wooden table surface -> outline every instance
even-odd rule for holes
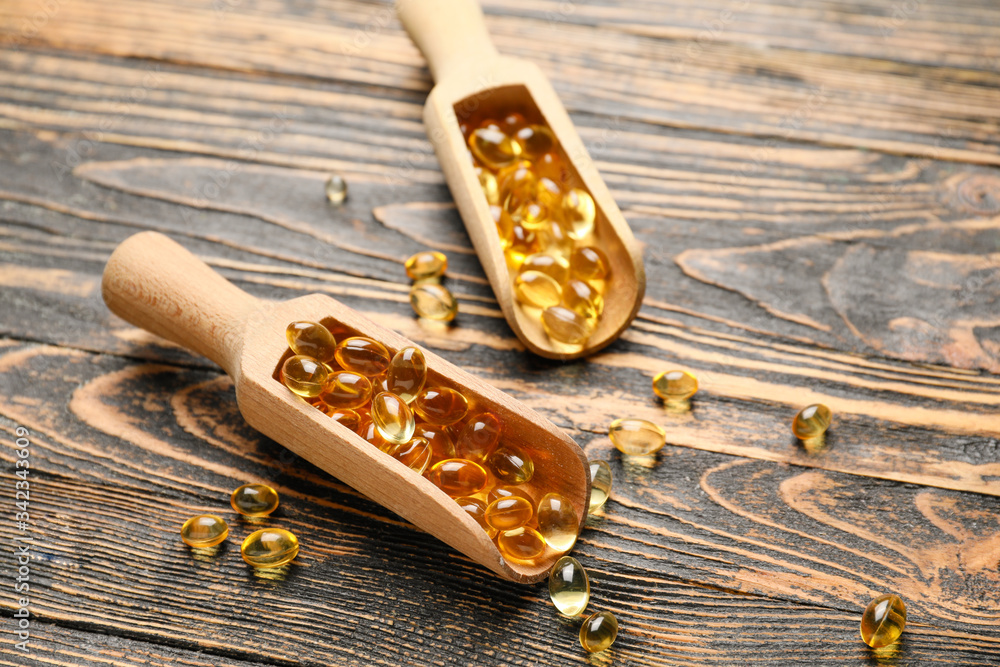
[[[431,83],[425,64],[387,4],[339,0],[3,0],[0,13],[0,399],[4,631],[0,665],[643,665],[1000,665],[1000,140],[1000,8],[995,1],[729,0],[488,0],[485,17],[500,51],[532,59],[550,76],[644,249],[649,288],[637,320],[619,341],[588,361],[557,364],[526,354],[501,317],[424,134],[420,113]],[[254,295],[280,300],[312,292],[329,293],[518,397],[565,429],[593,457],[610,460],[616,485],[605,515],[590,520],[575,551],[594,580],[591,610],[614,610],[623,628],[612,650],[589,658],[576,643],[577,622],[558,618],[543,586],[508,584],[250,429],[238,414],[231,382],[217,367],[111,317],[98,288],[104,262],[116,243],[145,228],[166,232]],[[229,491],[255,479],[275,485],[284,501],[273,523],[295,530],[304,546],[294,566],[277,573],[250,570],[238,556],[238,542],[253,526],[232,518],[232,539],[214,558],[195,555],[178,540],[178,526],[196,512],[227,512]],[[409,308],[403,259],[427,247],[447,251],[462,314],[447,332],[420,327]],[[907,601],[910,622],[901,644],[876,655],[858,640],[860,612],[872,597],[891,590]],[[629,414],[662,423],[670,443],[650,468],[620,458],[606,437],[608,422]],[[667,367],[693,370],[702,386],[690,414],[668,415],[650,394],[650,376]],[[29,654],[15,650],[14,537],[32,536]],[[809,454],[789,434],[796,410],[818,400],[832,407],[836,418],[825,451]],[[30,438],[30,521],[15,523],[16,428]],[[325,202],[323,181],[334,170],[349,180],[350,198],[342,209]]]

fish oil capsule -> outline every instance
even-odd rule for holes
[[[328,179],[325,185],[325,195],[330,203],[336,205],[340,205],[346,200],[348,188],[346,181],[340,175],[332,174]]]
[[[200,548],[212,547],[219,544],[225,540],[229,533],[229,528],[225,521],[219,517],[211,514],[203,514],[189,518],[182,526],[180,532],[182,541],[191,547]]]
[[[570,255],[569,262],[570,273],[574,277],[589,282],[603,280],[608,276],[610,264],[605,254],[596,247],[586,246],[577,249]]]
[[[302,355],[310,357],[320,362],[328,363],[333,359],[336,346],[336,339],[325,326],[319,323],[306,321],[296,321],[289,324],[286,329],[286,339],[292,352],[296,355]]]
[[[652,382],[653,391],[656,395],[669,404],[681,405],[686,404],[689,400],[698,390],[697,380],[693,374],[679,370],[671,370],[662,372],[655,376]]]
[[[406,443],[412,438],[415,430],[415,419],[409,407],[401,398],[389,392],[379,392],[372,401],[371,414],[373,423],[379,435],[388,442],[398,444]]]
[[[515,298],[520,302],[533,307],[546,308],[557,305],[562,301],[563,291],[559,283],[549,275],[536,271],[523,271],[523,264],[522,271],[515,279],[514,284]]]
[[[530,230],[519,224],[511,222],[506,251],[508,262],[514,269],[518,269],[528,255],[534,254],[541,249],[538,235],[536,231]]]
[[[543,125],[529,125],[518,130],[514,136],[516,141],[521,147],[521,155],[532,160],[536,159],[553,150],[556,144],[556,140],[550,129]]]
[[[299,551],[299,545],[297,537],[289,531],[278,528],[268,528],[252,532],[241,544],[241,554],[244,560],[251,566],[262,568],[278,567],[292,561],[297,555]]]
[[[358,412],[352,409],[331,409],[327,414],[335,421],[336,421],[352,432],[358,433],[362,422],[362,417]]]
[[[388,454],[392,452],[399,444],[387,441],[382,437],[373,421],[369,419],[359,427],[359,435],[368,442],[380,450]]]
[[[491,538],[495,537],[497,531],[486,523],[485,513],[486,509],[486,505],[483,501],[473,497],[460,497],[455,499],[459,506],[476,521]]]
[[[545,221],[543,225],[538,230],[539,242],[543,252],[555,255],[564,256],[570,255],[573,251],[575,242],[569,236],[564,225],[558,220],[553,218]]]
[[[450,434],[447,431],[445,427],[424,422],[418,422],[415,431],[415,435],[423,438],[428,441],[432,450],[432,456],[431,465],[445,459],[460,458],[466,458],[456,456],[456,448]]]
[[[435,485],[451,497],[472,496],[484,489],[488,479],[486,471],[477,463],[463,459],[446,459],[433,465],[427,477]]]
[[[520,496],[501,497],[487,505],[485,512],[485,518],[488,525],[498,531],[512,530],[528,523],[534,514],[534,510],[530,502]]]
[[[644,456],[651,455],[657,452],[665,445],[666,435],[663,429],[658,425],[647,420],[633,418],[615,419],[609,427],[609,437],[616,448],[623,453],[629,455]]]
[[[564,195],[562,207],[562,218],[567,227],[568,235],[575,240],[581,240],[587,238],[594,230],[596,215],[596,206],[591,196],[586,191],[579,189],[571,189]]]
[[[238,487],[231,495],[231,505],[237,513],[251,517],[263,517],[269,515],[276,510],[279,504],[278,493],[271,487],[264,484],[252,483]]]
[[[860,630],[863,641],[872,648],[880,648],[891,644],[898,640],[905,627],[906,619],[906,611],[904,602],[895,594],[886,594],[876,598],[869,603],[862,616]]]
[[[570,550],[575,543],[579,532],[579,524],[576,513],[568,499],[557,493],[547,493],[539,502],[537,510],[537,528],[548,546],[557,551],[566,552]]]
[[[419,317],[430,320],[443,321],[453,321],[458,311],[458,304],[452,293],[446,288],[441,285],[433,283],[418,283],[410,289],[410,301],[412,309]]]
[[[600,460],[595,461],[591,461],[589,465],[591,478],[591,494],[588,512],[592,513],[602,508],[610,496],[612,485],[612,473],[609,465],[606,461]]]
[[[435,251],[425,251],[416,253],[407,259],[404,265],[407,275],[410,279],[415,281],[437,279],[441,278],[447,270],[447,257],[442,253]]]
[[[489,469],[498,479],[507,484],[522,484],[530,481],[534,472],[534,464],[532,460],[526,453],[511,445],[499,445],[487,459],[487,465]]]
[[[536,199],[538,183],[530,162],[520,161],[515,164],[501,170],[497,175],[496,179],[500,197],[506,209],[512,213],[519,207],[526,203]]]
[[[580,630],[579,637],[581,645],[588,653],[596,653],[607,649],[614,643],[618,632],[618,623],[616,618],[612,613],[604,611],[596,613],[588,617],[583,623]]]
[[[519,144],[511,139],[493,123],[489,126],[478,128],[471,133],[468,143],[473,154],[483,165],[491,170],[495,171],[508,166],[516,162],[521,152],[521,148]]]
[[[415,412],[426,422],[439,425],[450,425],[464,418],[468,410],[468,401],[461,393],[447,387],[426,387],[418,395],[413,404]]]
[[[488,204],[492,206],[500,204],[500,193],[497,178],[492,172],[481,166],[475,166],[474,171],[485,196]]]
[[[496,542],[501,555],[508,560],[524,563],[531,563],[543,553],[545,546],[543,538],[535,529],[527,526],[522,526],[515,529],[501,532],[497,535]]]
[[[536,271],[547,275],[554,279],[557,283],[561,284],[569,278],[569,263],[562,257],[548,253],[536,253],[526,257],[520,268],[521,272]]]
[[[500,123],[500,129],[510,136],[513,136],[516,132],[527,124],[527,122],[522,114],[516,112],[512,112],[505,117]]]
[[[373,392],[373,387],[369,379],[358,373],[350,371],[335,371],[329,378],[320,395],[320,401],[329,409],[347,409],[360,407],[367,404],[371,399]]]
[[[594,331],[595,320],[583,317],[578,313],[563,306],[556,305],[545,309],[542,314],[542,320],[543,328],[550,337],[556,341],[572,345],[579,345],[584,343]]]
[[[587,319],[597,319],[603,311],[604,303],[603,296],[588,283],[571,277],[565,284],[562,291],[563,297],[563,305]]]
[[[585,610],[590,598],[590,590],[589,579],[583,566],[574,558],[570,556],[562,556],[552,567],[548,580],[548,587],[551,601],[556,608],[561,614],[571,617],[578,616]]]
[[[371,378],[381,375],[387,368],[391,358],[387,349],[379,342],[369,338],[360,336],[355,336],[344,340],[336,347],[335,358],[343,369]]]
[[[292,391],[302,397],[311,398],[319,395],[328,379],[329,373],[328,368],[323,364],[310,357],[302,355],[295,355],[286,359],[282,367],[281,376],[282,382]]]
[[[408,403],[412,403],[425,384],[427,373],[427,366],[423,353],[416,347],[407,347],[398,351],[393,357],[389,365],[385,382],[385,390],[394,393]]]
[[[526,229],[534,231],[538,233],[547,229],[550,218],[549,210],[545,206],[529,200],[510,211],[511,217],[515,224],[519,224]],[[540,246],[543,242],[542,235],[538,235],[539,242]]]
[[[408,442],[399,446],[390,453],[395,459],[421,475],[427,470],[430,464],[433,453],[429,443],[426,439],[419,437],[414,437]]]
[[[455,450],[462,458],[479,462],[484,462],[499,440],[502,430],[501,421],[493,414],[486,411],[472,417],[463,428],[458,437]]]
[[[559,185],[552,179],[542,175],[538,180],[537,191],[536,196],[537,200],[551,210],[557,211],[560,209],[563,196],[563,192]]]
[[[488,493],[488,501],[492,502],[500,498],[509,497],[522,497],[530,503],[534,502],[530,496],[522,487],[515,485],[505,485],[501,484],[493,487]]]
[[[534,168],[539,177],[547,178],[551,180],[561,189],[565,189],[570,180],[570,172],[565,163],[556,152],[549,151],[533,161]]]
[[[805,408],[797,414],[793,421],[792,428],[794,435],[801,440],[813,439],[825,434],[831,422],[832,416],[830,409],[822,404],[814,404]]]

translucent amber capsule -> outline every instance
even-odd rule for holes
[[[458,310],[458,304],[454,296],[449,290],[441,285],[433,283],[418,283],[410,289],[410,303],[414,311],[419,317],[431,320],[444,321],[451,321],[456,317]]]
[[[455,450],[462,458],[479,462],[484,462],[499,440],[502,430],[501,422],[493,413],[483,412],[471,418],[464,426],[458,437]]]
[[[366,337],[357,336],[344,339],[336,348],[335,357],[338,363],[346,370],[371,378],[381,375],[388,368],[390,357],[388,350],[379,342]]]
[[[329,378],[320,395],[320,400],[324,405],[334,409],[346,409],[360,407],[366,404],[371,400],[373,388],[370,380],[361,374],[350,371],[335,371]]]
[[[487,505],[485,518],[488,525],[498,531],[512,530],[528,523],[534,514],[534,510],[530,502],[519,496],[501,497]]]
[[[289,324],[286,330],[286,340],[294,354],[307,356],[324,363],[330,362],[334,357],[336,342],[334,337],[325,326],[319,323],[306,321],[297,321]]]
[[[579,636],[581,645],[588,653],[595,653],[605,650],[611,646],[617,637],[618,629],[618,623],[616,618],[612,613],[604,611],[593,614],[586,619],[581,627]]]
[[[382,437],[373,421],[369,419],[359,427],[359,434],[367,441],[385,453],[390,454],[398,445],[398,443],[389,442]]]
[[[415,430],[415,419],[408,405],[399,397],[389,392],[379,392],[372,401],[371,410],[372,421],[381,437],[388,442],[398,444],[406,443],[412,438]]]
[[[529,125],[518,130],[515,136],[517,142],[521,148],[521,155],[529,159],[534,160],[553,150],[556,144],[555,138],[551,131],[546,126],[540,125]]]
[[[671,370],[662,372],[655,376],[652,382],[653,391],[656,395],[669,404],[684,404],[698,391],[698,383],[694,375],[685,371],[677,370]]]
[[[457,458],[456,448],[450,435],[447,431],[445,427],[418,421],[415,432],[415,436],[421,437],[428,441],[432,450],[432,456],[431,465],[445,459]]]
[[[540,250],[540,244],[537,232],[527,229],[521,225],[512,223],[507,239],[508,241],[506,252],[509,261],[515,269],[519,268],[527,256],[535,253]]]
[[[250,533],[241,545],[241,554],[244,560],[251,566],[263,568],[279,567],[292,561],[297,555],[299,551],[299,545],[297,537],[292,533],[286,530],[278,528],[267,528]]]
[[[430,464],[433,454],[431,447],[427,440],[421,437],[414,437],[408,442],[399,446],[390,453],[394,458],[421,475],[427,470]]]
[[[461,393],[446,387],[426,387],[418,395],[414,402],[414,410],[426,422],[439,425],[450,425],[464,418],[468,410],[468,401]]]
[[[520,161],[501,170],[497,175],[496,180],[500,199],[508,211],[512,213],[525,203],[536,199],[538,183],[530,162]]]
[[[493,130],[502,131],[499,121],[491,118],[487,118],[482,121],[479,126],[480,128]]]
[[[346,181],[339,175],[333,174],[328,179],[325,185],[325,193],[328,200],[331,204],[340,205],[346,200],[348,187]]]
[[[491,538],[495,536],[496,530],[487,524],[485,516],[486,505],[483,501],[473,497],[460,497],[455,499],[459,506],[475,520]]]
[[[468,142],[473,155],[485,166],[494,171],[513,164],[519,157],[521,150],[520,145],[511,139],[497,127],[478,128],[471,133]]]
[[[520,225],[526,229],[536,232],[536,235],[547,230],[551,217],[548,209],[543,205],[532,201],[528,201],[510,210],[511,218],[516,225]],[[537,236],[539,245],[543,243],[544,239],[540,236]]]
[[[423,387],[427,377],[427,366],[423,353],[416,347],[406,347],[396,353],[389,364],[385,381],[385,390],[394,393],[408,403],[412,403]]]
[[[582,240],[589,236],[594,230],[596,215],[596,206],[591,196],[586,191],[579,189],[571,189],[563,196],[562,217],[570,237],[576,240]]]
[[[657,452],[665,445],[666,437],[664,430],[658,425],[647,420],[633,418],[615,419],[609,427],[609,437],[616,448],[624,454],[642,456],[651,455]]]
[[[581,280],[591,282],[605,279],[609,273],[609,262],[605,254],[596,247],[586,246],[575,250],[569,258],[569,266],[571,275]]]
[[[591,494],[588,512],[592,513],[604,506],[610,495],[612,487],[612,473],[609,465],[606,461],[600,460],[595,461],[591,461],[589,465],[591,478]]]
[[[516,132],[527,124],[527,123],[523,115],[517,112],[512,112],[505,117],[499,124],[501,129],[510,136],[513,136]]]
[[[229,531],[228,526],[224,520],[217,516],[210,514],[203,514],[189,518],[182,526],[180,532],[182,541],[192,547],[200,548],[211,547],[219,544],[227,538]]]
[[[251,483],[239,487],[231,494],[231,505],[236,512],[243,515],[253,517],[261,517],[269,515],[276,510],[279,504],[278,493],[271,487],[265,484]]]
[[[585,318],[590,320],[598,318],[603,311],[604,299],[600,292],[586,282],[572,277],[565,284],[562,291],[563,297],[563,305]]]
[[[550,597],[554,605],[561,614],[572,617],[580,615],[585,609],[589,602],[590,592],[589,579],[584,568],[575,558],[568,556],[562,556],[552,567],[548,580],[548,585]]]
[[[575,512],[569,500],[560,494],[556,493],[547,493],[539,502],[537,510],[537,523],[538,531],[543,537],[547,545],[557,551],[566,552],[570,550],[576,541],[579,530],[579,523]]]
[[[556,152],[551,151],[534,160],[533,163],[536,173],[541,177],[547,178],[551,180],[562,189],[565,189],[570,181],[570,172],[566,164],[559,156]]]
[[[521,497],[533,504],[534,502],[531,497],[523,487],[516,485],[506,485],[500,484],[491,488],[488,493],[488,501],[493,502],[499,498],[516,496]]]
[[[447,269],[447,257],[442,253],[435,251],[426,251],[416,253],[407,259],[404,266],[408,277],[415,281],[433,279],[437,279],[443,276]]]
[[[564,193],[558,184],[552,179],[548,177],[542,176],[538,179],[536,191],[536,199],[541,203],[551,210],[558,211],[560,210]]]
[[[331,418],[339,423],[349,430],[358,433],[362,422],[362,417],[358,412],[352,409],[331,409],[327,413]]]
[[[539,242],[542,252],[560,256],[567,256],[571,254],[573,250],[575,242],[569,236],[564,225],[559,221],[555,219],[547,219],[538,231]]]
[[[532,460],[526,453],[511,445],[499,445],[487,459],[487,465],[490,470],[498,479],[507,484],[522,484],[530,481],[534,472],[534,464]]]
[[[898,640],[905,627],[906,619],[906,611],[904,602],[895,594],[886,594],[872,600],[864,611],[861,621],[860,630],[863,641],[872,648],[880,648],[891,644]]]
[[[537,253],[532,255],[527,256],[521,266],[521,272],[534,271],[546,274],[560,284],[566,281],[569,276],[569,265],[566,259],[557,255],[546,253]]]
[[[480,166],[475,166],[474,170],[487,201],[491,206],[500,204],[500,193],[497,178],[492,172]]]
[[[792,430],[796,437],[803,440],[813,439],[825,434],[831,422],[832,415],[830,409],[822,404],[814,404],[805,408],[797,414],[793,421]]]
[[[514,280],[514,297],[520,302],[530,306],[541,308],[546,308],[557,305],[562,301],[562,288],[559,283],[549,275],[536,271],[523,271],[523,264],[522,271]]]
[[[433,465],[427,476],[430,481],[451,497],[471,496],[481,491],[486,486],[488,477],[486,471],[477,463],[463,459],[446,459]]]
[[[496,540],[499,551],[506,559],[517,562],[530,563],[544,552],[544,540],[536,530],[526,525],[515,529],[501,532],[497,536]]]
[[[559,305],[546,308],[542,314],[542,322],[544,330],[553,339],[560,342],[573,345],[583,344],[593,332],[595,320],[586,318],[574,311]]]
[[[309,398],[318,396],[327,382],[329,373],[327,367],[313,358],[301,355],[295,355],[287,358],[282,367],[281,378],[286,387],[298,395]]]

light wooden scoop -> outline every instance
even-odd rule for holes
[[[640,250],[629,227],[598,172],[557,95],[541,70],[531,62],[498,55],[484,24],[481,10],[476,0],[397,0],[397,10],[402,24],[426,58],[436,84],[424,107],[424,122],[456,204],[504,314],[515,334],[532,352],[549,358],[568,359],[589,355],[614,341],[637,315],[645,289],[645,276]],[[599,244],[610,260],[611,275],[605,294],[605,310],[594,333],[581,348],[562,345],[548,338],[538,318],[523,311],[515,302],[512,280],[489,207],[469,158],[468,149],[459,126],[466,121],[475,126],[487,118],[500,119],[512,110],[520,111],[530,123],[547,124],[560,143],[562,156],[593,198],[597,209],[596,227]]]
[[[534,564],[507,563],[482,528],[436,486],[293,394],[278,379],[278,369],[289,353],[285,335],[286,325],[295,320],[316,321],[382,342],[392,352],[415,343],[376,324],[332,298],[316,294],[281,302],[262,301],[244,292],[164,235],[144,231],[125,240],[111,255],[103,275],[102,294],[110,310],[131,323],[181,345],[218,363],[234,381],[238,407],[251,426],[504,578],[527,583],[543,579],[558,553]],[[582,525],[589,502],[590,480],[586,458],[579,446],[553,424],[519,402],[421,347],[429,367],[428,384],[455,388],[468,398],[474,410],[491,410],[503,422],[503,441],[532,452],[536,472],[531,486],[559,492],[571,501]]]

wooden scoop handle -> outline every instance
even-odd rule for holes
[[[397,0],[396,7],[401,22],[426,59],[435,81],[440,82],[451,73],[492,60],[498,56],[485,25],[481,8],[477,0]],[[482,87],[488,87],[487,82]]]
[[[246,317],[261,304],[259,300],[236,287],[184,248],[162,234],[148,231],[131,236],[119,245],[108,260],[102,279],[102,296],[110,310],[128,322],[176,343],[210,359],[221,366],[232,376],[238,365]]]

